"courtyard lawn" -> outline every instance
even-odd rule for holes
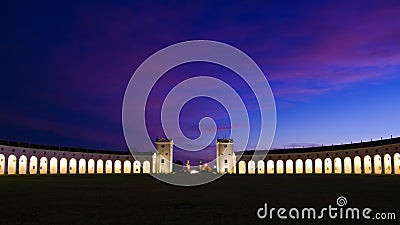
[[[12,225],[17,224],[80,224],[84,225],[97,224],[223,224],[231,225],[236,224],[366,224],[400,224],[400,176],[391,175],[387,176],[367,175],[227,175],[211,183],[195,187],[179,187],[163,183],[148,175],[114,175],[30,175],[0,176],[0,224]],[[256,215],[256,210],[267,202],[269,207],[282,207],[289,208],[314,207],[318,209],[329,205],[336,206],[336,199],[340,196],[346,196],[348,207],[371,208],[376,212],[396,212],[396,220],[382,220],[378,221],[356,220],[278,220],[275,213],[273,221],[269,219],[259,220]]]

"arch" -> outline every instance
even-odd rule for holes
[[[57,166],[58,162],[56,158],[54,157],[53,156],[50,160],[50,174],[57,174]]]
[[[38,166],[37,167],[38,163],[38,160],[36,156],[31,156],[29,160],[29,174],[37,174],[37,170]]]
[[[104,164],[102,159],[98,159],[96,163],[96,172],[97,174],[101,174],[104,173]]]
[[[259,160],[257,163],[257,173],[260,174],[264,174],[265,172],[265,164],[263,160]]]
[[[313,172],[313,164],[311,159],[307,159],[305,162],[305,173],[308,174],[312,174]]]
[[[150,173],[151,169],[150,162],[148,161],[144,161],[143,164],[143,173],[145,174]]]
[[[46,157],[41,157],[40,159],[39,166],[39,170],[40,174],[47,174],[47,166],[48,166],[47,164],[48,162]]]
[[[136,160],[133,164],[134,164],[133,169],[134,169],[134,173],[137,174],[141,172],[140,169],[141,171],[141,165],[140,161]]]
[[[324,163],[324,173],[327,174],[331,174],[332,172],[332,162],[331,158],[325,158]]]
[[[367,156],[364,156],[364,173],[367,174],[371,174],[372,172],[372,160],[370,156],[369,155],[365,155]]]
[[[5,172],[5,158],[4,154],[0,154],[0,175],[3,175]]]
[[[83,158],[81,158],[78,163],[79,167],[79,174],[85,174],[86,172],[86,160]]]
[[[121,170],[122,164],[120,160],[115,160],[114,163],[114,173],[121,173],[121,172],[122,168]]]
[[[112,173],[112,161],[111,160],[107,160],[105,163],[105,173],[108,174]]]
[[[315,159],[314,163],[315,165],[315,169],[314,169],[316,174],[322,174],[323,172],[323,167],[322,160],[320,158],[316,158],[318,159]]]
[[[255,162],[252,160],[251,159],[248,163],[248,174],[255,174],[256,168],[255,169],[256,165],[255,167]]]
[[[75,158],[71,158],[69,162],[69,173],[72,174],[76,174],[77,170],[76,171],[77,163]]]
[[[395,153],[394,156],[394,160],[393,158],[394,162],[394,170],[395,174],[400,174],[400,155],[399,153]]]
[[[354,159],[354,173],[359,174],[363,173],[362,172],[362,164],[361,157],[359,156],[355,156]]]
[[[125,160],[123,166],[123,172],[126,173],[131,173],[131,162],[129,160]]]
[[[295,163],[296,171],[296,173],[303,173],[303,161],[301,159],[297,159]]]
[[[89,159],[88,162],[88,172],[89,174],[93,174],[95,170],[95,163],[94,159]]]
[[[293,161],[291,159],[287,159],[289,160],[286,160],[286,173],[289,174],[293,174]]]
[[[347,174],[351,174],[352,172],[352,165],[351,161],[352,161],[350,157],[345,157],[344,162],[344,173]]]
[[[334,160],[334,172],[335,174],[339,174],[342,173],[342,163],[341,158],[337,157]]]
[[[68,162],[66,158],[61,158],[60,163],[60,174],[67,174],[68,170]]]
[[[391,157],[389,154],[385,154],[384,157],[384,173],[387,174],[391,174],[392,172]]]
[[[239,162],[239,174],[246,174],[246,162],[242,160]]]
[[[382,163],[381,156],[378,154],[374,156],[374,174],[381,174],[382,172]]]
[[[26,174],[27,172],[27,157],[25,155],[21,155],[19,159],[19,163],[18,168],[19,166],[18,173],[21,174]]]
[[[16,160],[17,160],[15,155],[11,154],[10,156],[9,154],[8,160],[8,164],[7,173],[10,174],[16,174]]]
[[[273,174],[274,172],[274,161],[272,160],[268,160],[267,163],[267,173],[269,174]]]
[[[276,164],[276,168],[277,174],[283,174],[284,172],[284,165],[283,160],[278,160]]]

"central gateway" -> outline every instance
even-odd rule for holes
[[[155,143],[156,145],[156,154],[155,152],[152,159],[153,161],[153,168],[152,173],[173,173],[173,139],[162,138],[160,139],[156,139]],[[216,144],[216,161],[215,161],[217,173],[236,173],[236,156],[233,149],[233,139],[223,138],[225,139],[217,139]]]

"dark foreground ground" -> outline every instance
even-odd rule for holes
[[[208,184],[196,187],[178,187],[163,183],[147,175],[44,175],[39,176],[0,176],[0,224],[80,224],[84,225],[95,224],[250,224],[400,224],[400,176],[325,175],[242,175],[227,175],[218,180]],[[256,210],[267,202],[269,207],[284,207],[288,209],[292,207],[314,207],[318,209],[329,205],[336,206],[336,199],[340,196],[345,196],[348,202],[346,207],[372,208],[373,212],[396,212],[396,220],[347,220],[343,219],[307,220],[284,220],[276,219],[276,213],[273,220],[267,219],[261,220],[256,217]]]

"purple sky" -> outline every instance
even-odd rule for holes
[[[400,1],[366,1],[264,1],[248,3],[244,1],[233,4],[229,1],[192,2],[104,1],[7,1],[2,4],[1,66],[2,70],[0,94],[0,138],[28,142],[106,149],[126,149],[121,122],[121,107],[126,86],[136,68],[150,55],[169,45],[183,41],[198,39],[216,40],[235,46],[249,55],[260,67],[266,75],[275,96],[277,111],[277,128],[273,147],[277,148],[315,144],[333,144],[395,136],[400,136],[400,22]],[[175,68],[166,74],[169,78],[158,83],[159,88],[152,92],[148,104],[156,109],[172,84],[190,76],[206,73],[225,80],[232,85],[238,84],[228,70],[214,65],[196,63]],[[216,117],[219,136],[230,135],[225,111],[216,103],[206,99],[197,99],[197,103],[190,103],[183,109],[181,121],[184,133],[194,139],[198,134],[197,123],[205,115]],[[154,120],[157,116],[150,113],[148,121],[152,139],[163,134]],[[249,91],[245,87],[238,85],[236,90],[243,96],[247,96]],[[254,106],[251,96],[246,99],[246,107]],[[250,112],[251,117],[257,122],[257,112]]]

